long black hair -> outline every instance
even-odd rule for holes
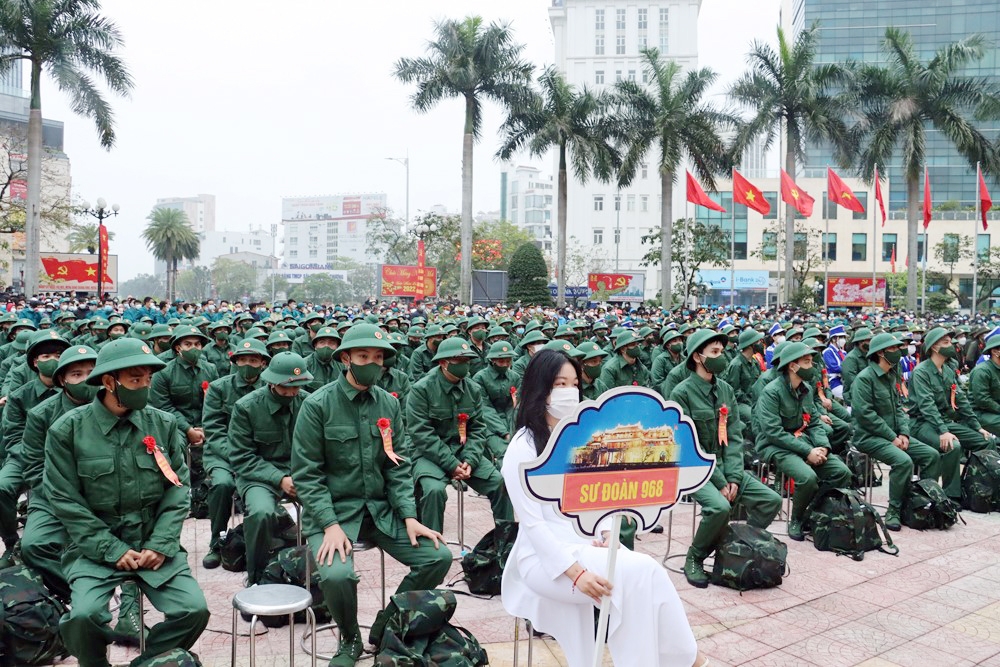
[[[579,363],[562,352],[553,350],[541,350],[533,356],[527,366],[521,385],[521,395],[516,420],[516,429],[527,428],[533,436],[536,453],[540,455],[545,447],[550,435],[550,430],[547,420],[547,400],[555,381],[563,366],[568,362],[573,365],[578,381],[578,387],[582,386],[581,369]]]

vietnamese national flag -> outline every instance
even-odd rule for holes
[[[733,172],[733,194],[734,202],[744,205],[764,215],[770,212],[770,205],[765,198],[761,190],[754,186],[734,169]]]
[[[923,210],[923,225],[925,230],[927,229],[932,217],[932,198],[929,177],[929,173],[927,168],[925,165],[924,193]]]
[[[884,227],[886,220],[886,212],[885,205],[880,183],[877,165],[874,170],[875,190],[875,197],[880,209],[882,220],[882,227]]]
[[[814,202],[814,198],[796,185],[791,177],[782,168],[781,173],[781,197],[784,202],[791,205],[803,216],[808,217],[812,214]]]
[[[725,212],[727,211],[717,203],[710,199],[700,185],[688,170],[687,175],[687,201],[716,211]]]
[[[896,272],[896,246],[897,245],[893,244],[891,252],[890,264],[891,266],[891,271],[894,275]]]
[[[865,213],[865,209],[855,196],[853,192],[831,168],[828,168],[828,199],[838,205],[858,213]]]
[[[983,227],[984,230],[988,229],[987,218],[987,214],[991,209],[993,204],[983,176],[981,168],[977,166],[979,182],[979,194],[981,215]]]

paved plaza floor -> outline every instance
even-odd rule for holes
[[[861,562],[815,549],[811,542],[788,542],[791,573],[779,588],[743,593],[713,586],[703,590],[690,587],[680,574],[669,575],[680,594],[702,651],[711,657],[712,667],[741,666],[802,666],[932,667],[1000,666],[1000,515],[962,514],[967,522],[945,531],[916,532],[906,528],[892,537],[900,548],[899,557],[870,551]],[[243,575],[219,569],[207,571],[199,565],[209,538],[208,521],[187,520],[182,539],[189,551],[192,569],[205,592],[212,614],[208,628],[194,648],[206,667],[230,665],[232,596],[243,587]],[[499,597],[487,601],[460,595],[454,622],[470,630],[488,650],[491,665],[513,665],[513,619],[504,612]],[[365,552],[355,558],[360,578],[359,597],[361,623],[370,622],[380,605],[378,552]],[[257,665],[263,667],[288,666],[288,627],[257,631]],[[487,499],[470,497],[466,501],[466,541],[473,543],[493,526]],[[682,554],[691,539],[691,506],[677,506],[671,548]],[[554,640],[534,640],[533,666],[552,667],[567,664]],[[666,535],[644,535],[636,547],[660,560],[668,549]],[[248,623],[239,622],[237,665],[249,665]],[[403,568],[387,557],[387,583],[390,594],[405,574]],[[112,664],[126,664],[138,651],[114,647],[111,652]],[[446,537],[455,539],[455,501],[451,499],[446,517]],[[320,652],[333,652],[336,644],[332,633],[319,634]],[[310,664],[296,637],[296,665]],[[519,664],[526,665],[527,645],[522,626]],[[875,502],[884,502],[886,486],[875,489]],[[462,570],[456,560],[448,580]],[[68,667],[77,663],[69,658],[57,664]],[[149,612],[146,623],[159,617]],[[372,665],[371,657],[358,664]]]

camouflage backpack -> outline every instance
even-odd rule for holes
[[[786,571],[787,546],[764,529],[741,523],[731,523],[717,546],[712,574],[712,583],[741,591],[775,587],[781,584]]]
[[[454,592],[441,590],[426,590],[400,593],[393,596],[385,611],[381,613],[372,628],[369,641],[376,646],[375,664],[379,667],[415,667],[427,665],[438,667],[472,667],[489,664],[488,655],[473,635],[463,628],[453,626],[449,622],[457,606]]]
[[[311,583],[309,587],[313,600],[312,607],[318,623],[328,622],[330,615],[319,588],[319,576],[316,563],[310,549],[306,546],[300,547],[288,547],[280,550],[272,557],[260,577],[259,584],[287,584],[306,588],[306,558],[308,558]],[[288,624],[287,614],[280,616],[263,616],[258,619],[267,627],[281,627]],[[303,623],[306,619],[305,611],[295,613],[295,623]]]
[[[222,566],[226,571],[237,572],[246,571],[246,546],[244,528],[243,524],[240,524],[230,529],[219,539],[218,548]]]
[[[196,519],[204,519],[208,518],[208,505],[207,501],[210,489],[210,480],[203,479],[195,483],[192,478],[191,499],[189,517]]]
[[[176,648],[139,662],[135,667],[203,667],[198,656],[183,649]]]
[[[866,488],[870,482],[871,487],[878,487],[882,485],[882,474],[880,466],[876,473],[876,463],[873,458],[862,453],[853,447],[850,447],[847,451],[845,457],[845,461],[851,473],[851,488],[862,490]]]
[[[931,528],[943,530],[949,528],[960,520],[965,523],[959,513],[960,507],[947,496],[939,484],[935,480],[925,479],[911,483],[901,511],[901,522],[909,528],[920,530]]]
[[[479,595],[500,595],[503,570],[517,535],[518,523],[510,521],[497,521],[495,528],[486,534],[471,551],[462,557],[462,569],[471,593]]]
[[[815,546],[818,550],[847,555],[858,561],[863,560],[865,552],[877,549],[896,556],[899,549],[893,545],[881,516],[855,489],[826,488],[819,491],[811,503],[807,512]]]
[[[67,655],[59,633],[59,620],[67,608],[44,588],[41,577],[22,564],[0,571],[0,665],[48,665]]]
[[[977,452],[969,452],[968,461],[962,473],[962,507],[974,512],[985,513],[1000,509],[1000,454],[991,450],[984,450]]]

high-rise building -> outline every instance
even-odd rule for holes
[[[528,166],[520,166],[501,172],[501,214],[508,220],[528,232],[534,237],[536,245],[544,252],[552,252],[553,226],[552,214],[554,207],[554,190],[552,176],[542,176],[540,169]]]
[[[157,199],[154,208],[161,209],[167,208],[183,211],[187,216],[193,230],[200,234],[215,231],[215,216],[216,206],[215,195],[209,194],[200,194],[193,197],[178,197]]]
[[[283,256],[285,267],[332,269],[336,259],[349,259],[359,264],[370,264],[372,260],[367,253],[367,223],[370,216],[387,207],[387,199],[385,193],[371,193],[367,194],[285,198],[282,200]]]
[[[1000,41],[1000,16],[994,3],[962,0],[873,0],[866,2],[851,0],[785,0],[783,19],[794,35],[818,21],[820,26],[816,64],[836,63],[851,60],[868,63],[884,63],[886,59],[881,47],[887,27],[893,26],[910,33],[921,61],[928,61],[937,49],[976,33],[983,34],[990,44],[985,58],[964,68],[959,74],[1000,85],[997,45]],[[935,206],[948,202],[962,208],[974,206],[976,191],[975,171],[940,132],[928,126],[927,137],[927,162],[931,178]],[[893,188],[889,207],[895,210],[905,208],[906,194],[898,151],[897,158],[879,171],[901,186]],[[821,177],[827,165],[835,164],[828,147],[809,147],[805,176]],[[1000,122],[977,123],[993,142],[1000,136]]]
[[[697,24],[701,0],[554,0],[549,10],[555,48],[554,64],[564,73],[568,82],[578,89],[600,90],[626,79],[646,83],[640,50],[647,47],[657,47],[661,56],[676,61],[686,70],[697,66]],[[625,272],[646,272],[646,295],[651,298],[660,287],[659,269],[649,270],[640,267],[641,259],[651,246],[641,244],[641,237],[660,225],[661,191],[655,148],[638,170],[631,187],[619,191],[613,183],[605,183],[592,179],[582,183],[571,174],[568,179],[567,233],[584,243],[598,246],[609,259],[609,268]],[[683,177],[674,185],[672,218],[680,217],[684,213]],[[557,172],[557,156],[553,162],[553,173]]]

